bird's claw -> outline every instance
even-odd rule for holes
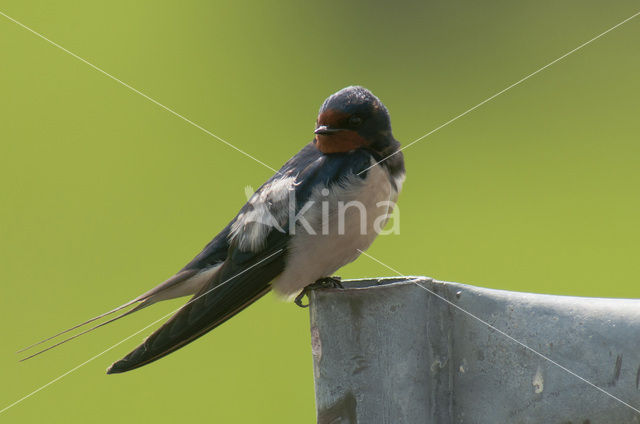
[[[306,294],[307,296],[306,286],[299,294],[295,299],[294,302],[296,305],[302,308],[306,308],[310,306],[309,305],[308,302],[306,305],[302,303],[302,299],[303,299]]]
[[[302,299],[306,296],[313,290],[323,288],[343,288],[341,281],[341,277],[336,276],[332,277],[328,277],[322,278],[311,284],[305,287],[295,299],[294,303],[301,308],[305,308],[309,307],[309,303],[305,304],[302,303]]]

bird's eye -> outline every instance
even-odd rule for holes
[[[349,122],[350,126],[355,127],[359,126],[362,122],[362,118],[359,117],[354,115],[349,118]]]

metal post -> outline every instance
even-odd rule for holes
[[[423,277],[348,281],[343,289],[322,289],[311,292],[311,330],[318,424],[416,423],[482,423],[554,424],[640,423],[640,300],[584,298],[511,292],[438,281]],[[423,286],[485,322],[481,322],[417,285]],[[524,347],[486,324],[504,332],[536,352]]]

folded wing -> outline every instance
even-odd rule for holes
[[[220,269],[200,291],[161,327],[151,335],[140,345],[122,359],[116,362],[107,370],[107,374],[120,373],[134,369],[159,359],[195,340],[223,323],[264,295],[271,289],[270,283],[284,268],[286,252],[286,236],[274,231],[269,238],[268,248],[258,253],[243,252],[232,248],[228,257]]]

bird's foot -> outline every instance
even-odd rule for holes
[[[306,305],[302,303],[302,299],[306,296],[313,290],[323,288],[343,288],[340,277],[335,276],[333,277],[326,277],[322,278],[311,284],[305,287],[295,299],[294,303],[300,307],[306,308],[310,305],[307,303]]]

